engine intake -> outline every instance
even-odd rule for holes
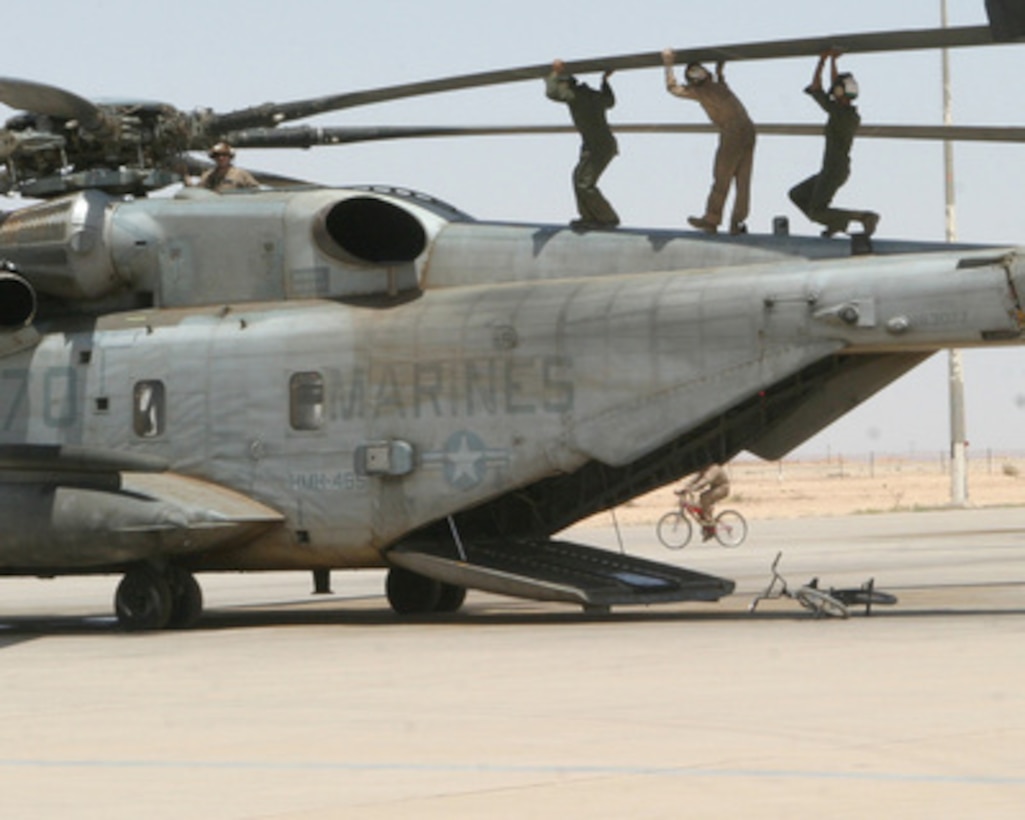
[[[406,210],[389,202],[370,196],[357,196],[334,203],[322,210],[315,221],[314,236],[316,243],[324,253],[344,261],[356,261],[366,264],[386,266],[413,262],[424,250],[427,243],[427,235],[419,220]]]
[[[31,324],[35,316],[37,305],[36,294],[32,287],[25,279],[13,273],[2,272],[0,276],[0,328],[7,330],[17,330]]]

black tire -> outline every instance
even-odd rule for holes
[[[162,629],[168,625],[173,607],[173,597],[170,585],[164,575],[149,566],[131,568],[119,583],[115,595],[115,612],[121,627],[128,631],[146,631]]]
[[[656,526],[657,537],[666,548],[676,550],[681,549],[688,544],[692,536],[693,527],[690,519],[678,511],[672,511],[663,515],[659,520]]]
[[[715,517],[715,538],[723,547],[736,547],[743,543],[746,538],[748,527],[746,520],[740,513],[734,510],[724,510]]]
[[[848,589],[831,590],[830,594],[838,600],[849,606],[856,605],[894,605],[898,603],[898,598],[893,594],[874,589],[854,588]]]
[[[386,593],[390,604],[396,613],[402,615],[411,615],[435,612],[441,597],[442,584],[435,580],[399,567],[393,567],[388,574],[386,582]]]
[[[465,600],[467,592],[466,588],[457,585],[445,583],[441,583],[439,598],[434,611],[440,613],[453,613],[459,610],[462,606]]]
[[[844,604],[824,591],[807,586],[803,586],[793,595],[802,606],[812,611],[816,617],[826,616],[842,618],[849,618],[849,611]]]
[[[193,574],[187,570],[175,567],[170,567],[167,574],[172,596],[172,608],[167,627],[177,629],[185,629],[194,625],[201,616],[203,608],[203,597],[201,588]]]

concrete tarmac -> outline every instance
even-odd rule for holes
[[[197,629],[181,632],[123,634],[110,613],[116,578],[0,580],[0,816],[15,818],[447,818],[630,818],[831,816],[1020,818],[1025,808],[1025,508],[752,522],[749,541],[735,550],[700,543],[672,553],[657,544],[652,527],[575,528],[564,537],[723,575],[738,581],[737,593],[719,603],[614,609],[608,616],[584,615],[578,608],[471,593],[457,615],[402,621],[392,614],[382,594],[383,572],[333,573],[331,596],[313,596],[307,574],[201,576],[208,607]],[[781,570],[793,586],[819,575],[823,586],[857,585],[871,577],[900,603],[846,620],[815,619],[791,600],[766,601],[751,615],[747,605],[769,580],[769,564],[782,549]]]

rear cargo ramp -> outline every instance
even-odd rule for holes
[[[644,605],[688,601],[715,601],[733,592],[734,581],[682,568],[566,541],[487,541],[462,542],[462,556],[454,545],[411,542],[400,544],[387,553],[388,560],[395,565],[443,582],[509,596],[579,604],[587,608],[606,608],[616,605]]]

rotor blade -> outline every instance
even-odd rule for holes
[[[102,110],[92,102],[65,90],[37,82],[0,77],[0,101],[12,108],[25,111],[47,115],[63,119],[76,119],[87,131],[101,128],[105,121]]]
[[[250,171],[261,185],[271,188],[292,188],[316,186],[317,183],[306,180],[281,175],[276,173],[254,170]]]
[[[1025,142],[1025,126],[967,126],[945,125],[882,125],[862,124],[857,131],[858,138],[872,138],[932,141],[975,142]],[[717,128],[711,124],[651,124],[622,124],[614,126],[613,130],[618,133],[717,133]],[[762,123],[755,126],[758,135],[787,136],[821,136],[823,132],[822,124],[794,124]],[[545,133],[541,131],[521,133]]]
[[[822,37],[674,50],[675,62],[731,61],[814,56],[831,49],[839,49],[844,53],[863,53],[989,45],[997,43],[988,26],[911,30],[826,36]],[[424,95],[543,78],[551,69],[550,63],[470,74],[279,104],[271,103],[212,116],[206,125],[210,134],[219,134],[255,127],[273,127],[285,122],[327,112]],[[636,54],[566,61],[566,70],[577,73],[662,67],[662,52],[646,52]]]
[[[920,50],[989,45],[998,44],[988,26],[907,30],[849,34],[696,49],[684,49],[673,51],[676,63],[754,60],[817,56],[834,48],[843,54]]]
[[[1025,142],[1025,127],[1013,126],[895,125],[880,125],[862,124],[857,131],[858,138],[872,138],[935,141],[968,142]],[[756,125],[758,133],[776,135],[792,135],[821,136],[822,126],[772,124]]]
[[[296,126],[277,129],[271,128],[253,128],[227,134],[224,138],[236,148],[305,148],[397,139],[534,134],[569,133],[575,130],[570,126],[381,126],[323,127]]]
[[[568,125],[520,126],[405,126],[313,128],[304,126],[278,129],[250,129],[230,134],[227,139],[235,146],[242,148],[303,148],[397,139],[528,135],[573,134],[577,129]],[[858,137],[894,139],[962,141],[1025,142],[1025,127],[990,126],[902,125],[880,125],[862,124],[858,131]],[[622,134],[642,133],[711,134],[719,130],[710,123],[691,124],[671,123],[622,123],[613,125],[614,132]],[[755,125],[759,135],[785,136],[822,136],[822,124],[770,124]]]

